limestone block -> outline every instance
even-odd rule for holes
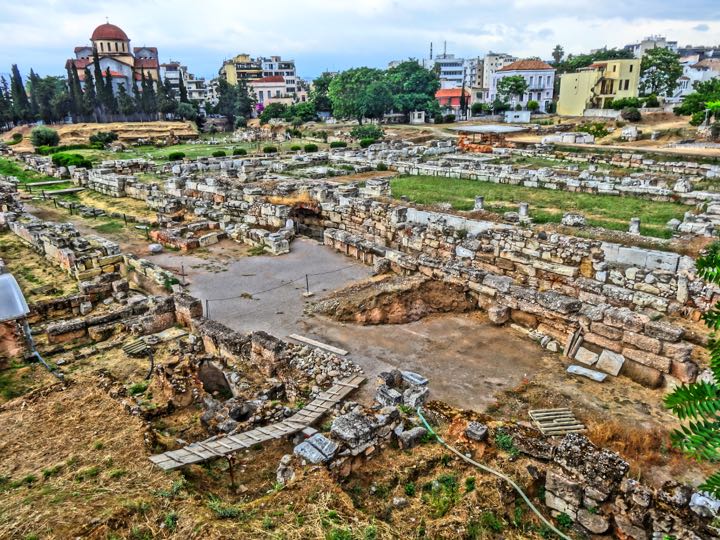
[[[669,358],[661,356],[642,350],[627,348],[623,348],[622,353],[625,357],[652,368],[665,373],[670,373],[671,360]]]
[[[476,441],[482,442],[487,438],[488,432],[488,428],[486,425],[479,422],[469,422],[465,430],[465,435],[470,439]]]
[[[579,347],[574,357],[575,360],[585,365],[590,366],[594,365],[598,361],[599,355],[583,347]]]
[[[625,331],[622,335],[623,342],[642,350],[657,354],[661,352],[662,344],[658,339],[641,334],[635,333],[636,332]]]
[[[600,370],[611,375],[616,376],[619,374],[625,361],[624,356],[615,352],[607,350],[604,350],[600,355],[595,367]]]

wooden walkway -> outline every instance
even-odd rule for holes
[[[578,433],[586,430],[586,428],[584,424],[576,419],[572,411],[566,408],[560,408],[558,409],[552,409],[530,410],[529,415],[538,429],[546,436],[563,435],[570,433]]]
[[[254,429],[234,435],[212,437],[204,441],[196,442],[177,450],[167,452],[149,457],[150,461],[164,470],[173,470],[187,465],[199,463],[219,457],[226,457],[237,451],[270,441],[292,435],[305,429],[318,420],[327,412],[357,388],[365,380],[363,376],[358,375],[338,382],[326,391],[322,392],[310,403],[294,415],[278,423]]]

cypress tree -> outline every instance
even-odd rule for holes
[[[75,123],[76,118],[79,113],[77,106],[77,97],[75,93],[75,89],[73,73],[74,69],[71,68],[69,63],[66,67],[67,77],[66,82],[69,98],[69,109]]]
[[[18,68],[16,64],[13,64],[11,71],[11,89],[10,93],[12,102],[12,113],[13,121],[16,123],[29,120],[30,107],[26,91]]]
[[[117,105],[113,91],[112,82],[112,78],[109,66],[105,74],[105,81],[103,91],[103,103],[108,113],[116,113],[117,109]]]
[[[97,97],[95,89],[95,83],[88,67],[86,67],[84,71],[84,87],[83,102],[84,106],[83,108],[86,115],[93,115],[93,116],[97,122],[97,107],[98,109]]]
[[[184,83],[183,77],[181,76],[179,80],[179,94],[180,102],[183,103],[188,103],[189,101],[188,102],[187,90]]]
[[[39,114],[39,110],[38,95],[40,83],[40,78],[31,67],[30,73],[28,78],[30,93],[30,114],[33,120],[37,119]]]

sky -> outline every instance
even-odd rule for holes
[[[0,0],[0,73],[9,74],[11,64],[16,63],[24,75],[32,68],[41,75],[63,75],[65,60],[72,56],[74,46],[88,44],[93,29],[107,19],[127,32],[133,46],[158,46],[161,61],[180,60],[197,76],[216,77],[223,60],[242,52],[258,56],[278,55],[295,60],[299,76],[310,79],[327,70],[336,71],[358,66],[385,67],[390,60],[427,57],[432,41],[435,53],[442,52],[445,41],[448,53],[468,57],[482,56],[489,51],[506,52],[519,57],[538,56],[546,60],[557,43],[568,53],[580,53],[604,46],[619,47],[657,33],[683,44],[720,45],[720,0],[275,0],[263,2],[243,0],[112,0]]]

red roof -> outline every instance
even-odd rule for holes
[[[92,50],[92,47],[85,45],[87,46],[77,46],[74,48],[74,52],[76,52],[76,53],[87,49]]]
[[[441,89],[436,92],[435,97],[438,98],[450,98],[455,97],[459,98],[461,96],[462,90],[461,88],[449,88],[447,89]],[[470,97],[470,93],[465,89],[465,95]]]
[[[120,78],[125,78],[127,77],[123,74],[119,72],[114,71],[110,70],[111,77]],[[84,71],[78,73],[79,80],[83,81],[85,79],[85,75]],[[106,76],[106,72],[103,71],[103,78]]]
[[[158,52],[156,47],[134,47],[133,50],[134,53],[138,53],[136,52],[143,50],[148,50],[156,54]]]
[[[97,27],[93,32],[91,38],[92,41],[101,40],[114,40],[129,41],[129,38],[123,30],[117,26],[109,23],[105,23]]]
[[[526,71],[549,70],[553,70],[554,68],[545,62],[535,59],[527,59],[523,60],[519,60],[505,66],[497,71]]]
[[[155,59],[135,58],[135,62],[134,64],[136,68],[158,68],[158,61],[159,60]]]
[[[270,77],[266,77],[250,81],[252,83],[284,83],[285,81],[284,77],[282,76],[268,76]]]
[[[68,65],[72,65],[79,70],[83,70],[88,64],[92,63],[92,59],[88,58],[84,58],[80,59],[69,59],[66,63],[66,68]]]

